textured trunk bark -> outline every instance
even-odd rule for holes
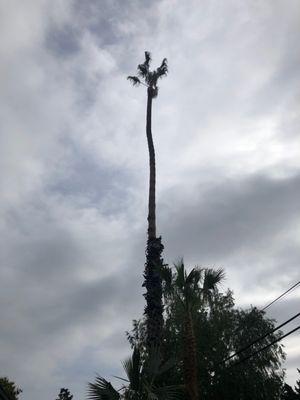
[[[161,342],[163,323],[162,287],[160,268],[163,263],[162,256],[163,246],[161,242],[161,237],[156,238],[155,192],[156,178],[155,153],[151,128],[153,90],[154,89],[148,87],[147,96],[147,106],[146,131],[149,154],[150,175],[149,182],[148,224],[148,236],[146,252],[146,260],[144,276],[145,280],[143,285],[146,289],[145,297],[146,301],[145,313],[146,317],[147,333],[147,345],[148,349],[159,347]]]
[[[154,146],[153,142],[151,124],[152,114],[152,89],[148,87],[147,96],[147,107],[146,130],[147,139],[149,154],[150,175],[149,180],[149,192],[148,215],[148,239],[156,238],[156,209],[155,194],[156,176],[155,153]]]
[[[147,243],[145,271],[144,276],[145,280],[143,286],[146,286],[146,293],[144,294],[146,301],[145,313],[146,317],[147,335],[147,346],[149,350],[159,347],[161,343],[163,324],[163,315],[162,292],[162,285],[160,272],[160,268],[163,263],[161,256],[163,250],[163,246],[161,242],[161,237],[158,238],[148,239]]]
[[[192,316],[190,311],[188,311],[185,317],[184,332],[184,376],[186,389],[188,393],[190,400],[199,400],[198,384],[197,373],[197,367],[196,344],[196,340],[194,332]]]

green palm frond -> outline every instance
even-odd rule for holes
[[[186,274],[183,261],[182,259],[178,264],[175,265],[176,272],[175,283],[179,290],[183,290],[185,285]]]
[[[124,361],[122,363],[124,370],[129,380],[131,389],[136,390],[140,389],[139,388],[140,383],[141,365],[141,359],[139,350],[135,347],[133,352],[132,357],[130,357]]]
[[[95,383],[88,383],[88,398],[92,400],[119,400],[120,398],[120,394],[113,387],[110,382],[109,382],[100,376],[96,376]]]
[[[145,63],[149,68],[149,65],[151,61],[151,53],[147,51],[145,51]]]
[[[217,269],[194,267],[188,274],[187,272],[182,259],[179,263],[175,264],[175,273],[172,277],[172,281],[168,283],[168,288],[166,284],[164,290],[166,290],[171,287],[167,295],[174,295],[185,311],[190,310],[193,308],[198,309],[203,305],[210,302],[211,298],[219,283],[226,277],[223,269]],[[164,271],[170,281],[171,271]]]
[[[137,68],[138,70],[138,75],[144,78],[146,78],[147,75],[149,70],[147,66],[146,66],[144,62],[143,64],[139,64]]]
[[[225,274],[224,269],[220,268],[216,270],[210,268],[206,268],[204,271],[203,287],[203,291],[213,290],[216,289],[217,285],[222,281],[225,279]]]
[[[138,65],[137,70],[138,68],[138,75],[147,80],[147,77],[149,73],[149,68],[151,60],[151,57],[150,52],[146,51],[145,54],[145,59],[144,63]]]
[[[162,78],[162,77],[167,75],[168,71],[167,59],[165,58],[164,58],[161,65],[160,64],[160,68],[159,66],[156,71],[157,79]]]
[[[165,386],[157,385],[157,378],[172,368],[175,364],[175,359],[171,359],[163,363],[159,348],[152,348],[143,364],[141,360],[139,349],[135,348],[131,357],[123,362],[123,367],[129,380],[118,377],[117,378],[127,383],[118,391],[114,389],[110,382],[99,376],[97,376],[94,383],[89,383],[88,392],[88,399],[93,400],[152,400],[176,400],[180,392],[180,386]]]
[[[199,282],[201,278],[202,271],[199,269],[195,267],[196,268],[193,268],[186,278],[186,285],[192,287],[197,287]]]
[[[141,84],[141,82],[139,78],[135,76],[128,76],[127,79],[128,80],[134,85],[132,86],[137,86]]]

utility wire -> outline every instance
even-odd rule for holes
[[[268,304],[263,308],[260,310],[263,311],[265,310],[281,298],[283,297],[293,289],[300,284],[300,281],[299,281],[290,288],[279,296],[274,300]]]
[[[283,339],[293,333],[299,329],[300,329],[300,325],[298,325],[298,326],[289,332],[282,336],[274,340],[270,343],[262,348],[254,352],[248,356],[239,361],[235,363],[228,367],[230,368],[234,366],[236,366],[246,361],[256,355],[263,351],[277,342]]]
[[[290,288],[275,299],[264,307],[265,308],[259,309],[257,307],[253,307],[258,309],[258,311],[263,311],[265,310],[281,298],[285,296],[288,293],[297,287],[300,283],[300,281],[299,281]],[[237,328],[234,332],[235,335],[238,332],[239,328]]]
[[[268,336],[273,333],[277,330],[284,326],[296,318],[300,315],[300,312],[298,313],[289,319],[265,334],[259,337],[246,346],[242,348],[230,356],[226,358],[222,361],[219,364],[223,363],[229,360],[249,348],[253,345],[262,340]]]

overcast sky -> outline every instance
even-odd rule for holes
[[[121,361],[130,351],[123,332],[131,327],[131,320],[141,316],[144,305],[141,288],[146,234],[148,159],[145,131],[146,92],[144,87],[132,88],[125,77],[135,73],[137,64],[143,62],[145,49],[152,52],[154,68],[167,56],[170,76],[160,82],[159,96],[153,103],[153,131],[157,156],[157,225],[165,246],[164,259],[171,264],[183,255],[187,266],[222,266],[228,275],[223,287],[234,289],[237,306],[264,305],[299,280],[300,196],[300,75],[300,8],[298,0],[233,1],[165,0],[150,1],[110,0],[0,0],[0,58],[1,181],[0,358],[0,376],[7,375],[23,388],[23,400],[54,399],[61,387],[68,387],[77,399],[85,397],[87,383],[99,372],[106,377],[121,373]],[[268,315],[282,322],[299,311],[299,289],[269,309]],[[294,383],[300,363],[299,332],[286,340],[288,382]]]

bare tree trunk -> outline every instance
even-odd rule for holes
[[[152,89],[148,87],[147,96],[147,107],[146,130],[147,140],[148,144],[149,156],[150,174],[149,183],[149,192],[148,215],[148,239],[156,238],[156,206],[155,195],[156,187],[155,189],[156,183],[156,176],[155,153],[153,141],[151,128],[152,108]]]
[[[188,393],[190,400],[199,400],[198,384],[197,373],[197,367],[196,344],[196,340],[194,332],[193,322],[192,317],[190,310],[186,314],[185,320],[184,331],[184,377],[186,389]]]

